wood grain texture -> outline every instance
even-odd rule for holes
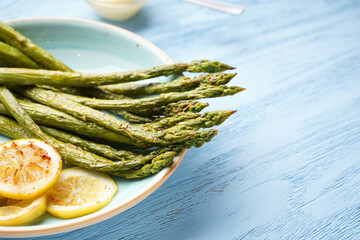
[[[235,109],[239,111],[219,128],[219,135],[201,148],[189,150],[180,166],[167,182],[154,193],[136,206],[117,216],[92,226],[70,232],[36,239],[252,239],[360,239],[360,14],[360,1],[271,1],[267,0],[251,1],[225,1],[244,5],[246,9],[244,15],[234,16],[178,1],[150,0],[135,18],[115,25],[123,27],[140,35],[157,45],[176,61],[186,61],[205,58],[222,61],[237,67],[238,75],[232,83],[249,89],[231,98],[212,99],[210,109]],[[2,0],[0,4],[0,19],[7,20],[18,18],[48,16],[83,18],[107,22],[97,16],[84,1],[49,1]]]

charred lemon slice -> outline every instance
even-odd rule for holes
[[[62,218],[72,218],[82,216],[94,212],[108,204],[113,197],[117,190],[117,186],[113,180],[105,173],[97,172],[79,167],[73,167],[75,168],[66,169],[61,172],[58,180],[52,188],[47,192],[48,202],[47,211],[53,215]]]
[[[0,225],[5,226],[12,226],[21,225],[29,222],[35,219],[40,216],[46,212],[46,198],[45,193],[39,197],[35,199],[31,200],[16,200],[4,198],[0,198]]]
[[[24,200],[33,199],[39,196],[51,187],[56,181],[60,173],[62,165],[61,156],[52,146],[41,140],[35,139],[19,139],[7,142],[0,145],[0,196],[12,199]]]

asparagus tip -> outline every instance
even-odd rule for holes
[[[243,91],[244,91],[247,89],[242,87],[232,86],[234,87],[229,87],[236,91],[236,93]]]
[[[198,77],[202,78],[201,83],[203,84],[218,85],[216,86],[224,85],[230,82],[236,75],[236,73],[218,73],[214,74],[201,75]]]
[[[203,126],[206,127],[211,127],[213,126],[222,124],[225,120],[229,118],[232,114],[236,112],[236,110],[216,110],[218,111],[213,111],[204,113],[202,117],[206,121]]]
[[[236,69],[233,67],[228,65],[217,61],[201,60],[196,60],[198,61],[194,61],[189,64],[188,65],[187,71],[192,72],[207,72],[211,73],[220,72],[227,70],[231,70]]]

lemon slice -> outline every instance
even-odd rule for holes
[[[40,216],[46,212],[46,195],[44,194],[37,198],[32,200],[17,200],[2,198],[0,198],[0,225],[5,226],[12,226],[21,225],[29,222],[35,219]]]
[[[74,167],[62,171],[57,182],[55,184],[47,193],[48,199],[48,204],[47,211],[53,215],[62,218],[72,218],[82,216],[96,211],[110,202],[117,190],[117,187],[115,183],[107,174],[86,169],[79,167]]]
[[[7,142],[0,145],[0,195],[7,198],[23,200],[36,198],[50,188],[56,181],[60,173],[62,165],[61,156],[52,146],[41,140],[35,139],[19,139]]]

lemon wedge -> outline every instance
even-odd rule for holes
[[[41,140],[35,139],[17,139],[4,143],[0,145],[0,196],[12,199],[24,200],[33,199],[42,194],[52,186],[56,181],[60,173],[62,165],[61,156],[52,146]]]
[[[62,171],[57,182],[55,184],[47,193],[48,202],[47,211],[53,215],[65,219],[77,217],[92,213],[103,207],[110,202],[117,190],[117,186],[113,180],[105,173],[97,172],[79,167],[74,167]]]
[[[44,194],[39,197],[35,199],[31,200],[17,200],[4,198],[0,198],[0,226],[12,226],[21,225],[29,222],[37,218],[46,212],[46,195]]]

